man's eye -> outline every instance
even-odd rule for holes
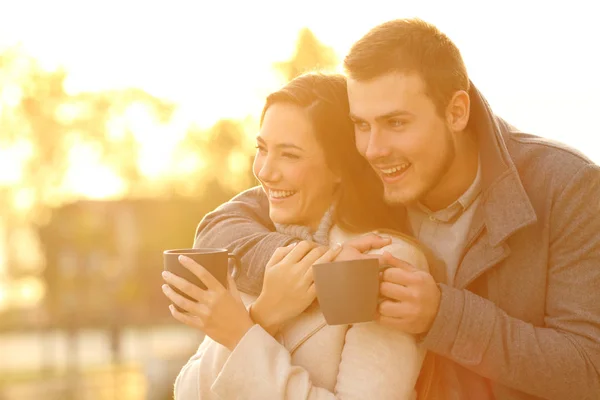
[[[291,153],[284,152],[283,154],[282,152],[282,156],[291,159],[299,159],[299,156],[295,154]]]
[[[404,126],[405,122],[401,120],[397,119],[393,119],[388,121],[390,126],[395,128]]]
[[[370,129],[370,127],[368,123],[360,121],[355,121],[354,124],[357,130],[366,131]]]

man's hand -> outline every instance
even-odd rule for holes
[[[378,258],[378,255],[371,255],[363,254],[371,250],[379,249],[387,245],[391,244],[391,237],[381,236],[374,233],[370,233],[344,242],[341,252],[336,257],[335,261],[342,261],[367,258]]]
[[[411,334],[422,334],[428,332],[432,325],[438,312],[441,296],[440,290],[431,274],[420,270],[405,262],[394,257],[386,251],[380,259],[381,264],[387,264],[393,266],[383,272],[380,287],[380,294],[387,298],[378,305],[378,321],[383,324]]]

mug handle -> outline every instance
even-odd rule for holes
[[[233,277],[234,281],[237,277],[239,273],[240,269],[240,263],[239,259],[236,255],[232,253],[228,253],[228,258],[234,260],[234,264],[232,270],[227,272]]]

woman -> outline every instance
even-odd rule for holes
[[[347,241],[361,233],[388,227],[390,211],[382,200],[382,188],[368,165],[355,149],[352,124],[349,118],[345,79],[341,76],[309,74],[297,78],[268,97],[263,111],[253,171],[269,200],[270,217],[279,231],[305,241],[279,249],[266,266],[263,289],[258,298],[239,295],[231,279],[229,292],[200,266],[187,258],[180,260],[206,284],[208,290],[202,290],[168,273],[164,280],[198,301],[189,302],[164,285],[165,294],[174,303],[188,312],[184,315],[171,306],[172,315],[181,322],[204,331],[207,337],[179,375],[175,384],[175,396],[177,400],[224,398],[289,399],[327,399],[342,398],[405,399],[414,398],[414,388],[424,355],[413,336],[386,328],[374,322],[345,326],[327,326],[316,302],[311,266],[316,263],[365,256],[351,247],[330,244]],[[427,269],[427,260],[417,244],[404,235],[396,234],[383,249],[419,268]],[[240,300],[249,305],[249,311]]]

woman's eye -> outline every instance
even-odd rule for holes
[[[282,152],[282,156],[291,159],[299,159],[300,157],[298,155],[291,153],[284,152],[283,154]]]

